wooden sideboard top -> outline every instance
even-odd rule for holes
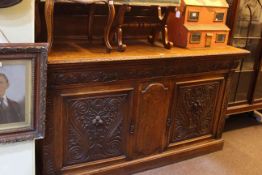
[[[115,61],[134,60],[138,60],[166,58],[175,58],[192,57],[214,55],[225,55],[244,54],[248,54],[249,51],[229,46],[223,48],[189,49],[180,48],[174,47],[172,49],[168,50],[164,48],[160,45],[151,46],[151,45],[145,42],[137,42],[133,44],[129,43],[126,51],[124,52],[113,51],[112,53],[106,53],[105,49],[101,44],[99,48],[96,44],[91,44],[87,42],[81,42],[71,42],[55,43],[51,53],[49,55],[48,63],[51,64],[72,63],[87,62],[102,62]]]

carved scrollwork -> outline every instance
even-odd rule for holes
[[[93,72],[89,71],[87,72],[83,72],[65,73],[56,73],[52,75],[51,80],[52,78],[52,83],[57,84],[74,84],[81,83],[98,82],[110,82],[118,80],[118,74],[113,72],[114,73],[109,73],[98,71],[100,72]]]
[[[91,71],[81,71],[77,70],[66,72],[54,72],[50,74],[48,78],[49,84],[53,86],[60,85],[79,84],[83,83],[102,82],[110,82],[122,80],[149,78],[159,76],[170,76],[178,74],[187,73],[207,72],[212,71],[233,69],[235,65],[231,60],[221,61],[223,60],[214,60],[210,63],[206,64],[205,62],[201,62],[198,64],[189,64],[185,60],[184,65],[180,63],[180,67],[176,67],[176,61],[172,62],[168,62],[163,64],[162,63],[156,66],[146,65],[142,67],[134,66],[133,67],[129,66],[121,66],[117,69],[107,70],[100,69],[98,72],[97,70]]]
[[[219,86],[218,81],[217,83],[201,85],[198,86],[180,87],[178,92],[178,96],[176,109],[174,129],[173,142],[175,142],[183,140],[208,134],[211,132],[214,110],[215,110],[216,98]]]
[[[90,97],[78,99],[72,99],[67,101],[68,107],[69,123],[67,131],[66,147],[65,152],[66,153],[64,162],[66,165],[103,159],[123,155],[122,145],[123,125],[124,113],[122,109],[127,101],[127,94],[122,94],[106,97]]]

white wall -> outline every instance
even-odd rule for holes
[[[35,152],[34,141],[28,141],[26,142],[17,143],[2,145],[4,144],[0,145],[0,174],[3,175],[31,175],[35,174]]]
[[[19,4],[10,8],[0,9],[0,28],[6,35],[10,42],[16,43],[27,42],[34,42],[34,0],[24,0]],[[8,144],[0,144],[0,175],[35,175],[35,141],[26,141],[28,142],[23,142]]]
[[[22,42],[34,42],[34,0],[23,0],[21,3],[11,7],[7,8],[0,8],[0,28],[5,34],[9,40],[9,41],[17,43]]]

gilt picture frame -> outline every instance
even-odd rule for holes
[[[46,88],[47,54],[47,44],[0,44],[0,143],[13,142],[35,139],[40,139],[44,137],[45,123]]]

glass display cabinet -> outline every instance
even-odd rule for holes
[[[252,53],[247,57],[242,59],[237,70],[233,76],[228,109],[228,114],[232,114],[251,111],[256,110],[262,108],[262,68],[261,64],[262,44],[262,0],[227,0],[230,5],[228,20],[228,26],[232,29],[231,34],[230,44],[237,47],[249,50]]]

